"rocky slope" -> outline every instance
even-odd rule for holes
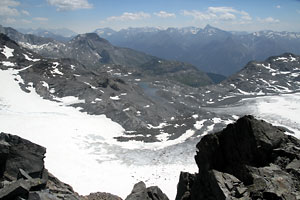
[[[287,53],[280,55],[271,57],[262,62],[254,61],[249,62],[243,69],[229,77],[225,80],[218,84],[196,88],[183,87],[179,85],[163,84],[163,86],[156,86],[161,88],[160,95],[166,98],[170,97],[170,101],[177,101],[192,105],[199,105],[202,107],[209,107],[209,108],[221,106],[232,105],[242,99],[262,96],[266,96],[298,92],[300,88],[300,56],[289,53]],[[176,99],[171,97],[176,96]]]
[[[223,131],[204,136],[197,145],[198,150],[195,159],[199,169],[198,174],[181,173],[176,200],[185,199],[214,199],[218,200],[227,199],[299,199],[300,195],[300,169],[300,141],[293,137],[285,134],[286,130],[280,127],[276,127],[262,120],[258,120],[251,116],[243,116],[236,123],[228,125]]]

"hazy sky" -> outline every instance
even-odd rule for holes
[[[4,26],[10,26],[16,28],[68,28],[78,33],[92,32],[97,28],[109,27],[116,29],[131,27],[153,26],[158,27],[181,27],[190,26],[203,27],[207,24],[226,30],[253,31],[261,30],[294,31],[300,32],[300,0],[196,0],[0,0],[0,24]]]

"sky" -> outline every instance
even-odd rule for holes
[[[202,28],[209,24],[224,30],[237,31],[246,31],[250,32],[264,30],[300,32],[300,0],[253,0],[249,1],[243,0],[0,0],[0,24],[3,26],[9,26],[15,28],[67,28],[79,33],[91,32],[98,28],[108,27],[117,30],[130,27],[159,27],[163,28],[174,27],[184,27],[193,26]]]

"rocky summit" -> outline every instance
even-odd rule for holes
[[[274,126],[264,121],[255,119],[253,116],[244,116],[235,123],[228,125],[223,131],[204,136],[197,145],[198,151],[195,159],[199,169],[198,174],[181,173],[176,200],[189,199],[196,200],[213,199],[219,200],[224,199],[288,199],[292,200],[300,199],[300,141],[292,136],[285,134],[285,129]]]

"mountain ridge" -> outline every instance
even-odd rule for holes
[[[293,32],[261,31],[250,33],[235,34],[235,32],[225,31],[209,25],[202,29],[194,27],[159,29],[157,28],[151,32],[143,31],[143,28],[137,28],[136,32],[132,29],[123,29],[120,31],[110,31],[109,35],[105,34],[105,29],[100,29],[94,30],[101,36],[109,40],[112,44],[124,47],[128,47],[168,59],[174,59],[190,63],[196,66],[200,69],[206,72],[210,72],[220,74],[227,76],[239,71],[249,60],[264,60],[273,55],[278,55],[287,52],[291,52],[296,54],[300,54],[300,33]],[[224,62],[217,62],[221,60]]]

